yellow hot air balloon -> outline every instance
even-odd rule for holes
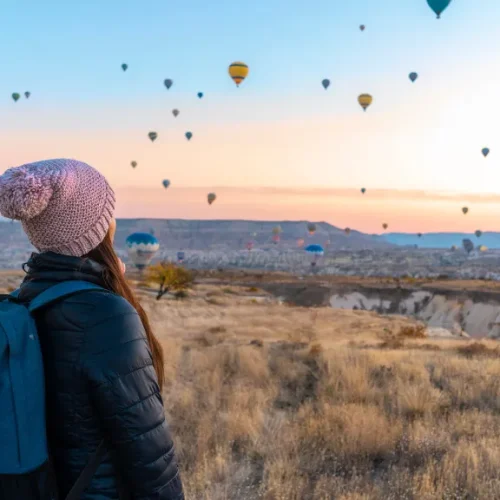
[[[363,109],[365,111],[371,105],[373,101],[373,97],[369,94],[362,94],[358,97],[358,101],[360,105]]]
[[[248,66],[242,62],[234,62],[229,66],[228,71],[230,76],[236,84],[238,87],[242,81],[248,76],[249,70]]]

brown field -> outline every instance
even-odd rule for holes
[[[173,431],[188,499],[201,500],[327,500],[374,500],[500,499],[500,352],[496,343],[427,338],[416,322],[402,317],[382,317],[374,313],[317,308],[311,309],[288,306],[256,288],[235,285],[231,277],[226,284],[208,283],[206,275],[183,301],[165,297],[159,302],[143,287],[138,291],[166,352],[167,386],[164,393],[167,416]],[[20,278],[2,275],[3,287],[11,287]]]
[[[299,308],[279,304],[275,298],[245,287],[198,284],[187,299],[155,301],[142,291],[144,304],[166,349],[168,386],[165,391],[165,403],[175,438],[188,498],[204,500],[241,499],[295,500],[318,499],[360,500],[377,499],[500,499],[500,354],[495,343],[427,339],[416,323],[401,317],[382,317],[373,313]]]

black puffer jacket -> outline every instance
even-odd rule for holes
[[[142,324],[136,311],[126,300],[110,292],[88,291],[67,298],[40,311],[36,318],[44,359],[46,379],[48,436],[61,498],[65,497],[102,439],[106,441],[108,450],[83,498],[87,500],[118,499],[117,481],[121,481],[133,499],[150,500],[180,500],[184,498],[172,441],[165,419],[164,410],[150,351]],[[78,258],[62,256],[50,253],[33,254],[27,265],[27,275],[21,287],[20,300],[31,300],[48,287],[62,281],[73,280],[84,280],[104,286],[101,266],[95,262]]]

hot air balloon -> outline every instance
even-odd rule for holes
[[[246,248],[249,252],[250,251],[253,249],[254,245],[255,244],[251,241],[248,241],[246,244]]]
[[[152,131],[148,133],[148,136],[153,143],[157,138],[157,133]]]
[[[358,102],[365,112],[366,111],[368,107],[372,104],[373,100],[372,96],[368,94],[361,94],[358,98]]]
[[[159,248],[159,242],[156,237],[148,233],[132,233],[126,240],[126,245],[129,257],[136,268],[142,271],[149,264]]]
[[[363,31],[365,30],[365,25],[360,25],[360,30]]]
[[[388,225],[387,223],[383,223],[382,226],[384,230],[387,230],[388,229]]]
[[[440,18],[442,12],[448,7],[451,2],[451,0],[427,0],[427,3],[436,14],[438,19]]]
[[[26,99],[30,99],[29,98],[31,94],[29,91],[26,91],[24,94]]]
[[[173,80],[169,79],[165,79],[164,82],[164,84],[168,91],[169,88],[170,89],[173,84]]]
[[[417,233],[418,238],[421,238],[422,237],[422,233]]]
[[[185,257],[185,253],[183,251],[179,251],[178,253],[177,251],[177,260],[180,264],[181,263],[184,261]]]
[[[188,131],[188,132],[185,133],[185,135],[187,139],[187,140],[191,140],[191,139],[193,135],[192,133]]]
[[[238,87],[242,81],[248,76],[249,70],[248,66],[242,62],[234,62],[229,66],[228,71],[230,76],[236,84]]]
[[[347,227],[347,228],[344,229],[345,234],[349,236],[351,232],[351,229]]]
[[[488,247],[484,245],[479,245],[481,246],[477,246],[479,247],[477,248],[479,252],[484,252],[488,250]]]
[[[468,207],[463,207],[462,210],[463,214],[466,215],[469,211]]]
[[[14,93],[12,94],[12,98],[16,103],[19,100],[20,96],[20,94],[18,93]]]
[[[201,98],[199,99],[203,98],[203,95],[205,95],[201,92],[197,92],[199,93],[197,94],[198,98]]]
[[[305,249],[305,250],[308,254],[312,255],[312,259],[311,266],[315,266],[318,258],[324,255],[324,250],[322,246],[320,245],[312,244],[314,245],[308,245]]]
[[[312,235],[316,232],[316,224],[312,223],[308,223],[307,227],[308,229],[309,234]]]
[[[178,109],[173,109],[172,112],[173,116],[176,117],[180,114],[178,113],[180,113]]]
[[[135,161],[131,161],[131,164],[132,168],[136,168],[137,166],[137,162]]]
[[[475,236],[478,238],[480,238],[482,235],[482,231],[480,230],[476,230],[475,232]]]
[[[163,186],[164,188],[168,188],[170,185],[170,180],[166,179],[162,181]]]
[[[474,247],[474,246],[473,242],[469,239],[463,239],[462,242],[463,247],[465,251],[469,254],[473,251]]]
[[[125,71],[128,69],[128,65],[124,63],[124,64],[121,65],[122,70]]]
[[[366,193],[366,188],[361,188],[361,193],[364,194]]]
[[[328,79],[323,79],[322,82],[322,84],[325,90],[330,86],[330,80]]]
[[[482,151],[482,155],[483,153],[484,157],[487,157],[489,155],[490,151],[490,149],[488,148],[483,148]]]
[[[306,241],[302,238],[301,238],[297,240],[297,246],[300,248],[304,246],[305,242]]]
[[[210,206],[216,199],[216,194],[214,193],[210,193],[207,195],[207,199]]]
[[[272,238],[272,240],[274,244],[278,244],[280,241],[280,235],[278,234],[274,234]]]
[[[412,82],[415,82],[417,80],[418,76],[419,75],[415,72],[413,72],[409,74],[409,77]]]
[[[278,225],[279,226],[275,226],[272,230],[272,233],[276,235],[276,234],[280,234],[282,232],[282,228]]]
[[[451,251],[455,252],[458,248],[456,245],[452,245],[451,250]]]

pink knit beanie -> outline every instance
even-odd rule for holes
[[[104,177],[97,170],[86,164],[75,160],[65,159],[53,159],[24,165],[9,169],[0,177],[0,212],[3,216],[21,221],[24,229],[31,243],[40,251],[50,251],[60,254],[80,257],[88,253],[102,242],[108,231],[114,213],[115,201],[114,193]]]

